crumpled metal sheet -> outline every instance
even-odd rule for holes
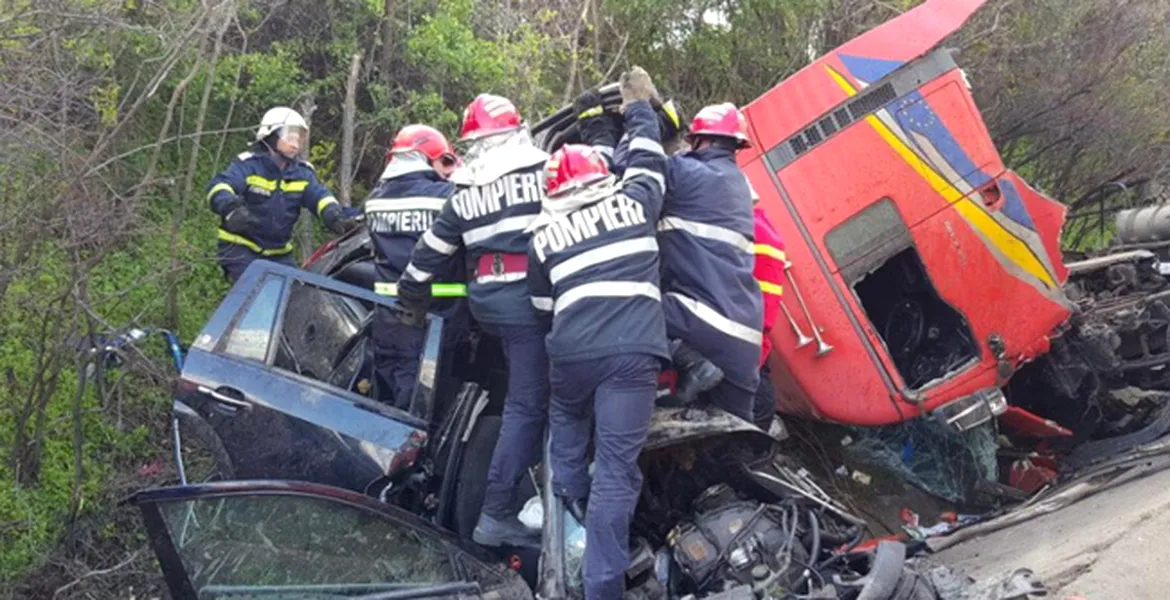
[[[1127,434],[1082,444],[1070,453],[1061,463],[1062,472],[1071,473],[1107,459],[1118,456],[1137,447],[1154,442],[1170,432],[1170,402],[1166,402],[1159,410],[1158,416],[1140,430]],[[1161,394],[1163,398],[1169,395]]]
[[[977,582],[960,570],[952,567],[940,565],[926,570],[923,574],[931,581],[940,600],[1024,600],[1036,596],[1046,596],[1049,592],[1045,585],[1037,579],[1031,569],[1021,568]]]
[[[774,439],[754,425],[720,409],[705,407],[688,407],[666,408],[659,407],[654,410],[644,451],[648,451],[675,444],[718,436],[734,435],[742,439],[744,443],[752,442],[760,445],[762,449],[771,448],[775,443]]]

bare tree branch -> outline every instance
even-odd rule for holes
[[[345,206],[351,206],[352,202],[351,193],[353,166],[353,156],[354,132],[356,113],[356,98],[358,81],[361,70],[362,56],[360,52],[352,55],[350,67],[345,87],[345,97],[343,110],[341,161],[338,175],[339,193],[339,202]]]

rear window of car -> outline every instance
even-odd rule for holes
[[[370,331],[365,325],[375,304],[332,289],[281,276],[269,275],[253,291],[252,295],[224,335],[219,352],[234,357],[265,363],[278,370],[310,378],[345,391],[367,397],[371,386],[369,381],[360,377],[367,357]]]
[[[290,286],[286,308],[281,319],[280,338],[274,366],[329,383],[333,372],[352,351],[362,331],[362,324],[369,312],[368,308],[352,297],[327,289],[296,281]]]
[[[280,304],[281,293],[284,282],[284,277],[268,276],[263,282],[257,292],[250,301],[237,325],[228,332],[223,352],[230,355],[263,362],[266,358]]]

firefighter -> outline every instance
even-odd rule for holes
[[[586,90],[575,100],[574,109],[577,114],[579,130],[582,138],[607,158],[612,170],[620,174],[624,168],[624,156],[628,150],[629,136],[628,132],[623,133],[622,124],[614,119],[612,114],[606,112],[602,104],[602,97],[596,90]],[[722,371],[709,360],[678,338],[672,341],[674,366],[679,376],[675,397],[683,404],[689,404],[700,394],[717,386],[724,376]],[[662,139],[676,142],[680,131],[680,118],[673,102],[660,103],[656,108],[657,119]]]
[[[551,364],[550,457],[554,492],[585,517],[586,543],[582,569],[586,599],[620,599],[629,558],[629,530],[643,478],[636,461],[646,438],[655,399],[657,375],[669,355],[659,289],[660,268],[655,228],[662,205],[667,164],[650,100],[657,94],[646,72],[638,68],[621,78],[625,120],[630,136],[628,158],[620,184],[616,182],[599,150],[586,145],[565,145],[546,164],[547,196],[545,210],[537,221],[529,248],[529,286],[534,307],[543,314],[550,329],[547,341]],[[590,483],[586,454],[593,417],[594,474]]]
[[[747,180],[736,164],[736,152],[750,145],[744,117],[732,103],[705,106],[692,120],[687,137],[692,150],[672,156],[662,217],[657,227],[662,256],[663,304],[672,345],[672,355],[681,375],[680,388],[690,387],[692,393],[709,389],[713,404],[747,421],[753,421],[753,402],[759,379],[758,360],[762,345],[763,311],[760,288],[753,274],[754,229],[751,194]],[[717,367],[714,371],[705,364],[705,360]]]
[[[472,537],[480,545],[540,545],[540,531],[528,529],[519,519],[513,495],[526,471],[540,461],[547,418],[549,387],[544,335],[527,290],[527,247],[530,236],[525,230],[538,217],[544,196],[543,167],[549,155],[536,147],[514,104],[506,98],[485,94],[478,96],[464,111],[461,139],[471,144],[463,157],[467,164],[451,176],[458,188],[425,235],[421,237],[397,287],[406,320],[420,326],[432,296],[431,285],[463,249],[473,270],[468,280],[469,311],[485,332],[500,337],[508,367],[508,388],[499,440],[492,458],[482,513]]]
[[[768,219],[764,211],[756,204],[753,209],[754,221],[754,250],[755,260],[753,272],[762,293],[763,311],[763,335],[761,352],[759,357],[760,377],[753,405],[753,421],[759,428],[775,435],[779,434],[780,426],[778,420],[774,420],[775,412],[775,393],[770,377],[770,368],[767,361],[772,347],[770,333],[781,311],[780,304],[786,279],[784,268],[786,261],[784,246],[779,233]],[[752,190],[753,203],[758,203],[758,195]]]
[[[380,295],[397,296],[397,283],[409,262],[413,248],[422,236],[431,234],[428,229],[456,189],[448,180],[459,160],[445,136],[430,126],[414,124],[400,129],[387,153],[388,162],[378,184],[364,204],[365,221],[372,243],[378,280],[373,290]],[[424,330],[399,323],[389,309],[378,307],[373,325],[376,395],[378,400],[404,410],[408,409],[419,369],[419,359],[424,341]],[[467,295],[460,263],[456,261],[431,287],[433,297],[445,299],[439,312],[445,320],[444,333],[457,338],[464,322],[463,303],[455,299]]]
[[[261,258],[295,266],[291,236],[302,206],[315,213],[332,232],[341,235],[356,227],[356,221],[347,216],[330,191],[318,180],[311,164],[298,158],[307,141],[308,127],[301,115],[288,107],[277,107],[265,112],[250,150],[241,154],[209,183],[207,196],[212,210],[222,218],[218,232],[217,259],[228,281],[234,283],[252,261]]]

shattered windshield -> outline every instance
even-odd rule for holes
[[[449,555],[442,543],[414,529],[356,507],[317,498],[286,495],[256,495],[200,499],[160,504],[160,509],[185,570],[200,599],[225,598],[326,598],[359,596],[455,581],[455,572]]]

